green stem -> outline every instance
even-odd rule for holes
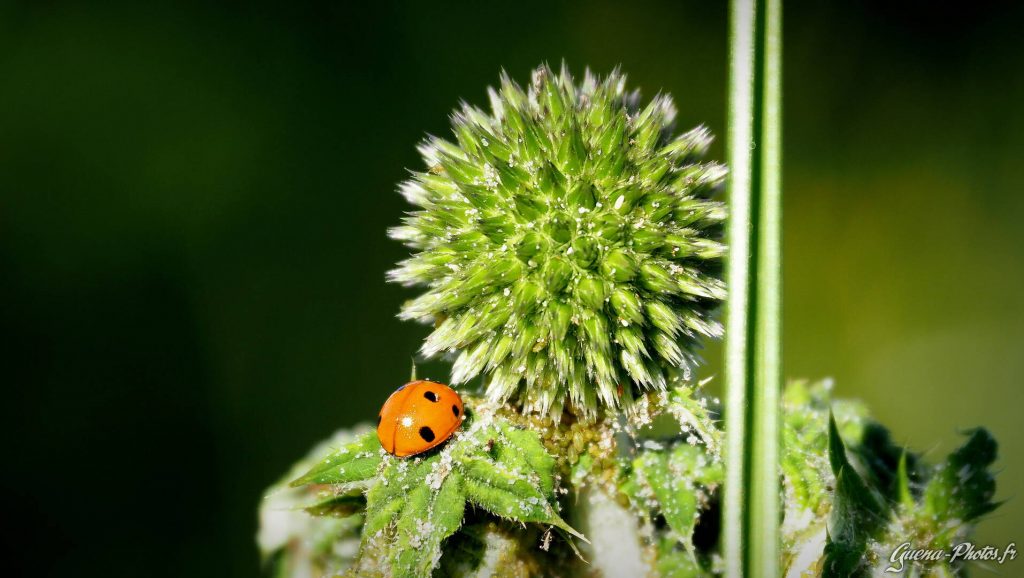
[[[724,553],[727,578],[750,576],[773,578],[778,575],[780,558],[778,530],[780,520],[779,455],[779,401],[781,385],[781,62],[782,39],[781,0],[732,0],[730,20],[729,156],[730,178],[729,264],[727,273],[729,290],[726,324],[726,480],[724,500]]]

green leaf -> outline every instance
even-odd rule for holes
[[[689,544],[698,515],[700,498],[722,482],[723,473],[721,465],[699,447],[681,443],[666,451],[644,450],[641,456],[633,460],[633,472],[639,475],[639,483],[651,490],[657,502],[657,513],[663,516],[680,541]]]
[[[445,542],[444,553],[438,567],[434,572],[434,578],[491,578],[498,575],[504,578],[523,578],[551,574],[552,563],[557,563],[557,558],[553,559],[537,545],[542,542],[544,533],[538,528],[525,529],[517,524],[495,520],[475,520],[466,522],[462,529]]]
[[[351,443],[331,453],[314,466],[304,475],[289,484],[294,487],[310,484],[351,484],[366,482],[374,477],[381,462],[383,452],[374,430],[364,434]]]
[[[554,488],[554,472],[556,465],[556,459],[546,451],[535,432],[514,428],[502,423],[500,427],[503,434],[503,441],[495,446],[498,461],[518,469],[525,469],[537,475],[538,488],[543,495],[553,496]]]
[[[491,460],[487,455],[468,457],[460,464],[463,470],[466,495],[474,504],[498,516],[520,521],[545,523],[562,529],[581,539],[586,539],[561,519],[554,507],[553,482],[554,458],[547,454],[536,433],[516,430],[502,424],[497,428],[500,433],[494,441],[498,458]]]
[[[907,469],[907,453],[905,450],[900,458],[897,469],[897,476],[896,480],[897,488],[897,496],[900,506],[905,509],[914,507],[915,503],[913,495],[910,488],[910,481]]]
[[[663,578],[698,578],[709,575],[700,566],[689,551],[679,549],[675,540],[663,539],[657,545],[657,558],[656,567],[659,575]]]
[[[842,475],[846,482],[842,489],[846,490],[845,498],[851,503],[863,511],[878,515],[885,514],[886,504],[876,492],[872,491],[847,458],[845,446],[838,429],[834,416],[830,415],[829,422],[829,460],[833,471],[837,478],[837,486],[839,486],[838,478]]]
[[[994,481],[989,469],[996,456],[996,445],[985,430],[970,430],[967,442],[937,467],[928,466],[923,458],[893,444],[889,432],[869,418],[862,404],[831,400],[827,383],[809,384],[794,381],[786,390],[785,447],[783,467],[787,500],[783,563],[786,576],[810,570],[825,576],[881,576],[888,565],[887,554],[908,540],[915,547],[944,550],[969,539],[975,520],[993,508]],[[911,561],[908,576],[960,576],[960,567],[947,561]],[[803,524],[804,516],[813,516],[817,521]],[[828,410],[829,406],[835,407],[835,417]],[[822,558],[814,558],[815,552],[822,552]]]
[[[864,467],[864,476],[867,484],[877,489],[888,501],[897,501],[899,496],[898,470],[902,459],[908,484],[919,481],[920,477],[918,456],[893,443],[889,431],[878,423],[869,421],[865,423],[857,444],[849,449]]]
[[[831,384],[827,381],[811,383],[798,380],[789,382],[784,393],[784,407],[782,468],[785,479],[785,486],[789,500],[786,505],[786,516],[799,517],[806,508],[814,516],[825,516],[831,507],[833,492],[825,487],[834,485],[835,475],[828,460],[830,438],[828,425],[830,410],[834,410],[837,426],[844,440],[863,440],[863,433],[869,427],[865,408],[861,404],[844,400],[831,400]],[[864,459],[864,452],[855,445],[849,449],[857,458]]]
[[[997,443],[988,431],[982,428],[967,431],[968,439],[962,446],[948,456],[945,463],[941,465],[924,490],[924,501],[927,512],[939,519],[971,521],[995,509],[999,504],[992,501],[995,490],[995,480],[989,469],[997,456]]]
[[[724,473],[721,464],[714,455],[706,453],[704,446],[679,443],[666,449],[649,443],[641,446],[640,455],[632,461],[619,487],[621,492],[628,497],[634,508],[649,513],[652,518],[663,517],[668,526],[668,531],[659,533],[657,564],[662,576],[683,576],[703,575],[694,542],[694,532],[702,511],[706,508],[712,491],[721,483]]]
[[[369,566],[382,564],[388,569],[382,573],[399,578],[429,576],[441,558],[443,543],[462,527],[467,503],[500,517],[522,523],[531,522],[551,525],[584,539],[558,516],[554,479],[555,459],[546,452],[539,436],[534,432],[515,428],[509,423],[490,416],[485,419],[477,416],[468,418],[462,430],[438,452],[408,459],[385,457],[383,467],[367,491],[366,517],[361,550],[359,571],[370,573]]]
[[[680,541],[689,544],[696,521],[697,509],[697,496],[694,488],[688,484],[688,480],[672,470],[669,456],[663,453],[648,452],[634,462],[634,468],[642,470],[646,481],[653,491],[659,503],[659,510]]]
[[[366,505],[366,500],[362,493],[350,493],[339,495],[330,495],[326,498],[318,501],[303,508],[304,511],[315,516],[347,517],[363,511]]]
[[[360,564],[369,559],[384,564],[394,576],[429,576],[441,553],[441,543],[457,530],[462,522],[464,506],[457,474],[450,472],[438,483],[440,462],[438,454],[426,459],[418,458],[407,460],[391,458],[376,482],[367,493],[367,514],[363,531]]]
[[[420,486],[409,495],[407,503],[397,521],[398,542],[397,543],[398,553],[394,568],[395,574],[401,576],[429,576],[440,558],[442,542],[457,531],[462,524],[465,508],[465,503],[460,476],[457,472],[451,472],[435,494],[428,486]]]
[[[849,461],[834,416],[829,416],[829,458],[836,481],[835,494],[828,537],[825,549],[824,577],[866,576],[868,569],[863,563],[869,539],[876,537],[889,519],[889,508],[882,498],[868,486]]]
[[[722,439],[721,429],[712,416],[707,407],[705,398],[695,397],[695,392],[693,388],[685,385],[680,385],[671,389],[666,410],[678,421],[680,427],[684,433],[691,432],[698,436],[711,453],[717,454],[720,450]]]
[[[327,440],[318,444],[303,458],[291,467],[283,479],[267,490],[265,499],[260,509],[260,530],[258,541],[264,561],[264,575],[291,576],[295,568],[307,567],[314,576],[326,573],[329,568],[345,568],[353,562],[358,546],[364,518],[360,512],[365,509],[365,500],[360,487],[335,486],[325,489],[321,486],[288,487],[290,482],[339,448],[356,441],[370,429],[367,425],[337,432]]]

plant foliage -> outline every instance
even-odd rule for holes
[[[464,431],[458,434],[440,450],[410,459],[395,458],[382,450],[374,432],[368,432],[323,458],[307,472],[293,482],[292,487],[318,483],[326,488],[321,499],[306,509],[313,514],[343,516],[359,513],[364,515],[360,554],[354,565],[355,576],[380,574],[398,577],[428,576],[439,563],[442,553],[442,543],[462,527],[467,507],[476,507],[498,517],[521,523],[537,523],[553,527],[583,538],[559,517],[555,489],[555,459],[546,452],[540,438],[535,432],[520,429],[485,409],[469,413]]]
[[[826,577],[861,577],[885,575],[893,552],[906,541],[915,548],[947,551],[967,538],[976,521],[999,505],[992,501],[996,484],[991,469],[997,454],[996,442],[984,428],[966,431],[966,442],[937,465],[929,465],[918,455],[893,443],[886,428],[868,418],[861,404],[831,400],[829,384],[794,382],[787,389],[784,429],[785,449],[783,460],[785,503],[783,530],[783,566],[787,573],[807,572]],[[907,561],[906,575],[925,577],[944,577],[963,574],[962,564],[945,561]]]

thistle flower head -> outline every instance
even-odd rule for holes
[[[578,415],[593,416],[600,404],[612,408],[628,405],[639,391],[665,388],[672,374],[690,369],[699,338],[720,332],[710,313],[725,296],[719,275],[724,246],[719,242],[725,209],[711,197],[726,176],[724,166],[700,161],[712,138],[703,126],[673,137],[674,107],[670,96],[660,95],[641,108],[639,94],[625,90],[625,76],[617,71],[602,79],[587,73],[582,83],[576,85],[564,67],[559,75],[543,65],[534,72],[531,85],[525,90],[503,74],[499,90],[490,90],[491,112],[464,103],[452,116],[454,141],[430,137],[419,148],[427,167],[400,185],[400,192],[417,208],[389,233],[416,252],[389,273],[390,280],[427,287],[426,292],[404,305],[400,317],[436,323],[422,350],[427,356],[457,351],[452,381],[457,384],[484,373],[488,396],[497,401],[516,400],[528,411],[560,411],[566,404]]]

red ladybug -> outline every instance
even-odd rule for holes
[[[398,457],[412,456],[434,448],[449,439],[460,426],[464,417],[463,401],[455,391],[443,384],[418,379],[399,387],[384,403],[378,418],[377,434],[383,448],[388,452]]]

